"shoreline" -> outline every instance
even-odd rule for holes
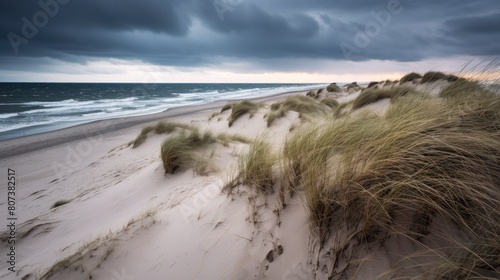
[[[274,100],[286,95],[302,93],[308,91],[301,90],[297,91],[289,91],[258,97],[239,99],[228,99],[220,100],[208,103],[171,108],[159,113],[138,116],[126,117],[122,117],[93,121],[86,123],[45,132],[3,140],[0,140],[0,158],[5,159],[45,149],[79,140],[86,137],[94,137],[123,130],[168,118],[172,118],[179,117],[219,108],[229,102],[244,100],[261,101],[259,102]]]

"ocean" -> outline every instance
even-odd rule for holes
[[[145,84],[123,83],[0,83],[0,140],[3,140],[55,130],[93,121],[112,118],[145,115],[161,112],[175,107],[213,102],[218,100],[233,99],[242,99],[270,95],[282,92],[304,90],[315,88],[328,84]]]

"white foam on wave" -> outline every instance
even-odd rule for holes
[[[176,107],[205,103],[227,99],[242,99],[256,97],[261,97],[289,91],[296,91],[307,90],[324,86],[316,84],[314,85],[281,86],[277,87],[259,87],[226,91],[213,90],[203,91],[193,91],[186,93],[174,93],[172,98],[160,97],[152,99],[140,99],[137,97],[130,97],[119,99],[104,99],[88,101],[78,101],[74,99],[70,99],[54,102],[31,102],[19,103],[18,105],[42,106],[43,108],[31,110],[13,114],[0,114],[0,119],[6,119],[10,117],[19,116],[29,117],[31,121],[21,123],[11,124],[0,121],[0,132],[40,125],[47,125],[63,121],[74,122],[89,122],[97,120],[154,114]],[[100,113],[95,111],[100,109]]]
[[[0,114],[0,119],[5,119],[16,116],[19,114],[17,113],[7,113],[5,114]]]

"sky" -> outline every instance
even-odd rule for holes
[[[500,56],[500,0],[386,0],[182,0],[60,0],[12,1],[2,0],[0,4],[0,82],[179,82],[320,83],[397,79],[410,71],[425,72],[431,70],[459,72],[467,63],[471,65]]]

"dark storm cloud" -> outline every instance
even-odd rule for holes
[[[308,59],[361,60],[377,59],[403,61],[416,61],[428,58],[456,55],[472,55],[477,56],[500,55],[500,5],[497,0],[460,1],[398,0],[379,1],[365,0],[354,1],[350,0],[187,0],[43,0],[39,1],[1,1],[0,6],[1,27],[0,69],[19,69],[21,58],[49,58],[82,63],[91,58],[137,59],[155,64],[179,66],[216,65],[223,62],[274,59],[274,64],[268,68],[281,68],[292,71],[285,62],[280,66],[278,60]],[[26,26],[26,20],[36,28],[36,32]]]

